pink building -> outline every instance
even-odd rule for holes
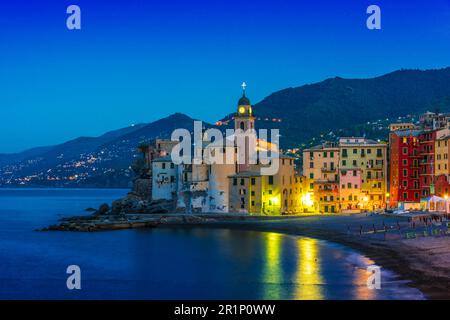
[[[358,167],[354,169],[340,169],[340,183],[339,190],[340,208],[342,212],[355,212],[359,210],[364,201],[364,196],[361,192],[362,180],[361,171]]]

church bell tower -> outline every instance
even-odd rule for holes
[[[235,130],[240,129],[244,131],[244,132],[250,129],[255,129],[254,125],[255,123],[255,119],[253,116],[253,112],[251,104],[249,99],[245,95],[246,84],[247,83],[243,82],[242,87],[243,93],[242,97],[238,101],[237,111],[234,118],[235,122]]]

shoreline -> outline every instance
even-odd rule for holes
[[[395,272],[401,279],[410,281],[407,285],[419,289],[424,295],[425,299],[450,299],[450,293],[448,289],[450,286],[450,264],[436,270],[429,259],[429,254],[421,248],[419,248],[412,242],[416,241],[423,241],[422,239],[410,240],[396,240],[392,242],[372,240],[368,241],[364,236],[358,237],[345,233],[328,230],[325,228],[310,228],[306,225],[301,225],[301,223],[267,223],[267,221],[247,221],[243,222],[235,221],[230,222],[225,222],[207,223],[192,225],[163,225],[162,228],[185,227],[190,227],[223,228],[250,231],[273,232],[297,236],[309,237],[336,243],[340,244],[359,252],[374,261],[377,265]],[[436,239],[443,239],[450,246],[450,238],[441,237],[443,238],[430,238],[431,241],[440,241]],[[405,244],[404,241],[413,241],[409,244]],[[306,219],[309,217],[299,218],[300,219]],[[419,250],[416,252],[411,252],[415,250]]]
[[[410,281],[408,285],[418,289],[422,292],[426,299],[450,299],[450,238],[446,229],[445,235],[409,238],[409,234],[413,232],[420,236],[427,227],[416,224],[413,230],[407,220],[397,217],[379,215],[369,216],[362,214],[343,216],[319,215],[297,216],[257,216],[234,214],[128,214],[124,216],[84,216],[62,219],[63,223],[43,229],[43,231],[100,231],[139,228],[221,228],[251,231],[274,232],[297,236],[309,237],[336,243],[343,245],[355,250],[373,260],[375,264],[395,272],[401,279]]]

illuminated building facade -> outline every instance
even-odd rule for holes
[[[435,151],[436,131],[432,130],[426,130],[419,133],[420,152],[421,158],[419,163],[420,189],[421,197],[424,198],[429,196],[435,193],[434,184],[434,171]]]
[[[339,211],[339,176],[338,172],[339,160],[339,146],[335,143],[327,142],[308,149],[303,150],[303,175],[314,182],[314,199],[316,211],[327,213],[335,213]]]
[[[435,173],[435,195],[446,198],[449,194],[450,190],[450,161],[449,157],[450,151],[450,134],[447,132],[438,131],[435,143],[435,167],[434,165]]]
[[[345,137],[339,139],[340,159],[340,167],[341,177],[345,176],[344,183],[340,182],[340,190],[341,210],[349,208],[353,210],[370,211],[385,208],[386,204],[387,178],[387,144],[360,137]],[[348,192],[349,185],[353,196],[350,202],[349,197],[345,198]],[[358,201],[356,204],[355,199]]]
[[[420,151],[420,140],[419,142],[420,131],[416,130],[398,130],[390,133],[390,190],[389,207],[395,207],[399,206],[405,209],[420,208],[420,203],[421,193],[419,173],[421,156]]]
[[[314,190],[316,210],[323,213],[352,212],[357,212],[384,208],[386,204],[387,170],[387,145],[368,139],[356,137],[340,138],[338,143],[328,142],[303,151],[303,174],[314,182]]]

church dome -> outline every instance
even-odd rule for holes
[[[246,106],[251,105],[250,102],[250,101],[245,95],[244,93],[243,96],[239,99],[238,104],[238,106]]]

